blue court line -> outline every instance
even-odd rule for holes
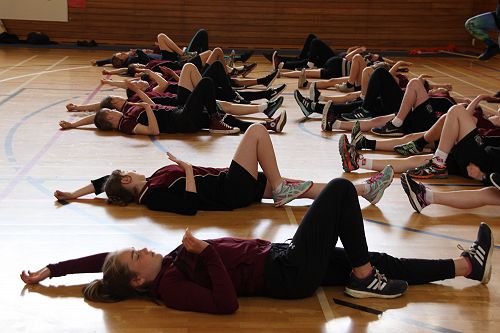
[[[157,138],[156,136],[150,135],[149,137],[151,141],[161,152],[165,153],[169,152],[168,151],[161,143]]]
[[[165,244],[161,244],[148,238],[136,233],[132,232],[125,227],[113,224],[114,225],[110,225],[109,221],[103,219],[95,215],[91,214],[84,210],[74,205],[65,205],[64,208],[69,209],[74,212],[80,215],[89,219],[89,221],[95,222],[98,224],[105,225],[105,226],[124,234],[129,235],[138,240],[145,243],[150,244],[156,248],[161,249],[165,249]],[[31,177],[27,177],[26,180],[33,186],[41,192],[47,195],[52,196],[52,192],[48,189],[39,181]],[[103,209],[107,209],[104,206]]]
[[[2,105],[11,99],[15,97],[23,91],[24,91],[24,88],[22,88],[18,90],[11,94],[5,96],[7,96],[7,97],[1,101],[0,102],[0,106]]]
[[[404,226],[395,225],[379,221],[364,218],[364,221],[388,227],[395,228],[407,231],[423,234],[435,237],[464,242],[472,243],[473,241],[474,240],[469,240],[457,237],[451,236],[446,235],[433,232],[417,229]],[[497,249],[500,249],[500,245],[493,246]]]

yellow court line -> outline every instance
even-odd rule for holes
[[[319,302],[325,318],[327,322],[327,323],[334,319],[334,316],[324,291],[322,287],[319,287],[316,293]],[[285,211],[288,217],[290,224],[296,226],[298,225],[297,221],[295,217],[291,208],[292,207],[285,207]],[[326,327],[327,331],[330,331],[328,324]]]

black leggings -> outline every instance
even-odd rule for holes
[[[265,264],[265,295],[278,298],[298,298],[311,296],[320,285],[345,285],[349,279],[352,267],[358,267],[370,262],[390,278],[402,279],[411,284],[425,283],[454,277],[455,273],[453,260],[398,259],[382,253],[369,253],[366,241],[362,216],[355,187],[349,180],[339,178],[331,181],[313,203],[302,220],[290,244],[274,244]],[[342,242],[344,249],[334,247],[339,238]]]
[[[186,48],[186,51],[191,52],[195,51],[199,54],[209,49],[208,32],[204,29],[199,29],[195,34]]]
[[[404,93],[392,75],[385,68],[378,68],[373,73],[369,81],[365,98],[362,107],[370,112],[373,117],[392,114],[396,114],[399,110],[403,99]]]

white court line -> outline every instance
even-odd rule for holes
[[[37,55],[35,55],[31,57],[22,61],[21,62],[6,69],[1,72],[0,71],[0,75],[1,75],[15,68],[20,66],[29,61],[37,57]]]
[[[487,92],[491,94],[495,94],[496,92],[486,89],[482,87],[469,82],[464,80],[445,72],[439,70],[433,67],[427,65],[423,65],[423,67],[425,67],[429,69],[450,77],[457,80],[462,82],[466,84],[474,87]]]
[[[76,67],[67,68],[54,70],[48,70],[58,64],[59,62],[58,63],[52,66],[48,69],[40,72],[27,74],[14,77],[12,77],[0,80],[0,83],[20,78],[36,75],[40,75],[45,74],[57,72],[71,70],[86,68],[93,67],[89,65]],[[69,57],[65,57],[63,60],[67,59]]]
[[[323,312],[325,318],[327,323],[334,319],[334,317],[333,313],[326,296],[323,288],[319,287],[316,293],[319,302]],[[297,226],[298,224],[293,213],[292,209],[289,207],[285,207],[285,211],[288,217],[290,224],[293,225]],[[326,329],[327,331],[331,331],[328,325],[327,324]]]

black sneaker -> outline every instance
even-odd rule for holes
[[[448,178],[448,172],[446,166],[442,166],[437,164],[431,158],[427,163],[415,168],[411,169],[407,171],[407,175],[412,178],[421,179],[443,179]]]
[[[257,63],[255,62],[252,63],[244,65],[240,76],[245,77],[249,74],[257,67]]]
[[[490,174],[490,180],[493,185],[498,189],[500,190],[500,173],[495,173],[497,172]]]
[[[458,248],[462,250],[461,256],[468,257],[470,260],[472,267],[472,272],[465,278],[467,278],[479,281],[484,284],[488,283],[491,277],[491,271],[492,265],[491,260],[494,247],[494,238],[491,230],[487,223],[481,222],[477,235],[477,238],[468,250],[464,250],[462,246],[458,244]]]
[[[364,279],[359,279],[352,273],[349,281],[345,289],[345,293],[356,298],[367,298],[371,297],[384,298],[395,298],[404,294],[408,287],[408,283],[406,281],[400,280],[387,279],[384,274],[380,274],[374,266],[371,275]]]
[[[319,101],[319,97],[321,96],[321,92],[317,89],[316,84],[316,82],[312,82],[309,89],[309,96],[311,100],[315,102]]]
[[[236,56],[234,60],[237,62],[245,62],[253,55],[254,51],[252,50],[248,51],[247,51],[238,56]]]
[[[500,53],[500,49],[499,45],[493,45],[495,46],[490,46],[477,58],[480,60],[487,60],[491,58]]]
[[[283,92],[286,87],[286,83],[285,85],[284,83],[279,86],[275,88],[271,88],[269,89],[270,93],[268,97],[268,100],[272,100],[277,98]]]
[[[263,78],[259,80],[261,82],[259,83],[263,85],[267,88],[269,88],[277,77],[279,73],[279,71],[277,70],[273,70],[272,72]]]
[[[395,137],[404,136],[405,133],[401,127],[397,127],[393,125],[392,121],[388,121],[384,126],[380,127],[376,127],[371,129],[371,132],[378,135],[383,136],[388,136]]]
[[[415,181],[405,173],[400,174],[400,180],[404,190],[413,208],[419,213],[420,213],[422,209],[430,204],[425,200],[425,196],[427,189],[422,183],[418,183]]]
[[[351,121],[360,120],[372,119],[372,116],[370,112],[361,107],[358,107],[353,111],[349,113],[345,113],[341,114],[341,117],[345,120]]]
[[[280,97],[273,101],[269,101],[267,104],[267,108],[262,112],[269,118],[273,118],[272,117],[282,104],[284,100],[283,96],[280,96]]]
[[[295,90],[294,93],[294,97],[302,112],[307,119],[314,111],[312,107],[312,101],[302,96],[299,90]]]

